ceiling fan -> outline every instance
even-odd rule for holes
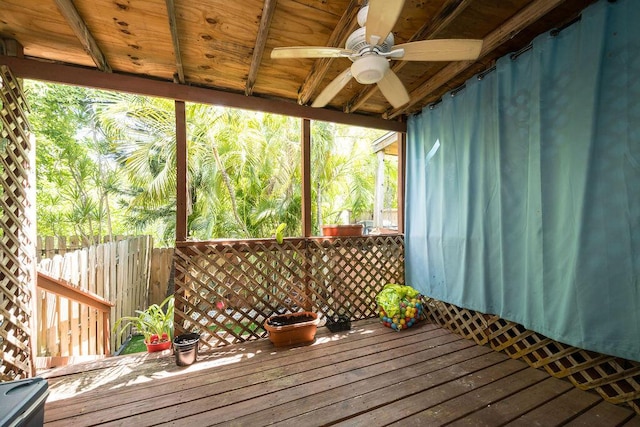
[[[389,68],[389,61],[393,59],[407,61],[442,61],[473,60],[479,57],[482,46],[482,40],[463,39],[442,39],[426,40],[394,45],[394,37],[391,32],[399,16],[404,4],[404,0],[370,0],[358,13],[358,21],[359,27],[348,38],[344,49],[332,47],[312,46],[299,46],[274,48],[271,54],[272,58],[320,58],[347,57],[354,63],[329,83],[313,102],[312,107],[324,107],[340,92],[353,77],[361,84],[376,84],[384,96],[395,109],[409,102],[409,94],[397,75]]]

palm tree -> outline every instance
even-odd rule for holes
[[[206,105],[188,104],[186,111],[188,142],[188,181],[190,208],[188,223],[190,236],[202,239],[221,237],[267,237],[280,222],[287,222],[293,230],[299,226],[299,167],[293,165],[299,165],[299,143],[290,138],[291,119],[260,113],[251,113]],[[130,211],[139,227],[149,226],[152,222],[164,224],[163,235],[168,242],[175,231],[175,146],[173,105],[167,101],[120,94],[106,94],[99,109],[103,127],[114,142],[122,167],[127,171],[132,190],[129,195]]]

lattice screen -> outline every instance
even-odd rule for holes
[[[566,378],[578,388],[585,390],[595,390],[607,401],[618,404],[625,403],[629,405],[640,414],[640,363],[580,349],[560,343],[535,332],[528,330],[519,324],[502,319],[498,316],[485,314],[461,308],[428,297],[425,304],[428,319],[481,345],[488,344],[496,351],[504,352],[514,359],[522,359],[534,368],[543,368],[553,377]]]
[[[286,239],[282,245],[272,240],[257,240],[217,243],[178,243],[175,254],[176,268],[176,335],[190,330],[201,333],[204,347],[216,347],[267,336],[262,326],[265,320],[273,314],[309,310],[329,316],[348,314],[352,320],[376,317],[375,296],[386,283],[404,283],[404,247],[402,235],[335,238],[331,240],[318,238],[302,239]]]
[[[33,187],[34,161],[28,121],[26,115],[26,102],[19,83],[7,67],[1,66],[0,72],[0,252],[0,382],[31,376],[33,363],[30,344],[31,298],[34,281],[35,263],[34,229],[35,225]]]

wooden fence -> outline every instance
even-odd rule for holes
[[[171,267],[173,262],[174,248],[154,248],[151,255],[148,300],[149,305],[154,304],[159,304],[168,296],[168,285],[173,278],[171,276]]]
[[[71,283],[82,289],[102,297],[115,305],[111,311],[110,323],[123,316],[135,314],[135,309],[145,309],[148,303],[149,277],[152,240],[149,236],[142,236],[111,243],[103,243],[41,260],[38,266],[39,271]],[[104,329],[103,320],[93,308],[44,291],[39,291],[37,299],[38,320],[37,331],[37,356],[42,357],[56,357],[81,359],[86,356],[104,355],[105,351],[103,340]],[[118,349],[123,339],[119,335],[111,334],[110,348],[114,350]]]
[[[134,236],[122,236],[118,235],[113,237],[105,236],[101,237],[97,236],[90,237],[72,236],[37,236],[37,256],[38,262],[45,258],[51,259],[56,255],[64,255],[68,252],[72,252],[100,244],[105,243],[117,242],[136,237]]]

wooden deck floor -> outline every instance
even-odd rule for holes
[[[349,333],[332,334],[322,326],[313,345],[277,350],[266,340],[229,347],[215,354],[203,354],[195,364],[182,368],[176,366],[173,357],[127,356],[52,371],[48,374],[51,393],[46,405],[45,422],[47,426],[116,425],[146,426],[157,425],[201,426],[210,425],[260,426],[273,424],[282,426],[353,425],[372,427],[382,425],[415,426],[457,425],[572,426],[640,426],[640,418],[630,408],[604,403],[598,394],[576,390],[569,382],[550,377],[544,372],[475,344],[434,325],[423,323],[403,332],[394,332],[373,320],[356,322]]]

